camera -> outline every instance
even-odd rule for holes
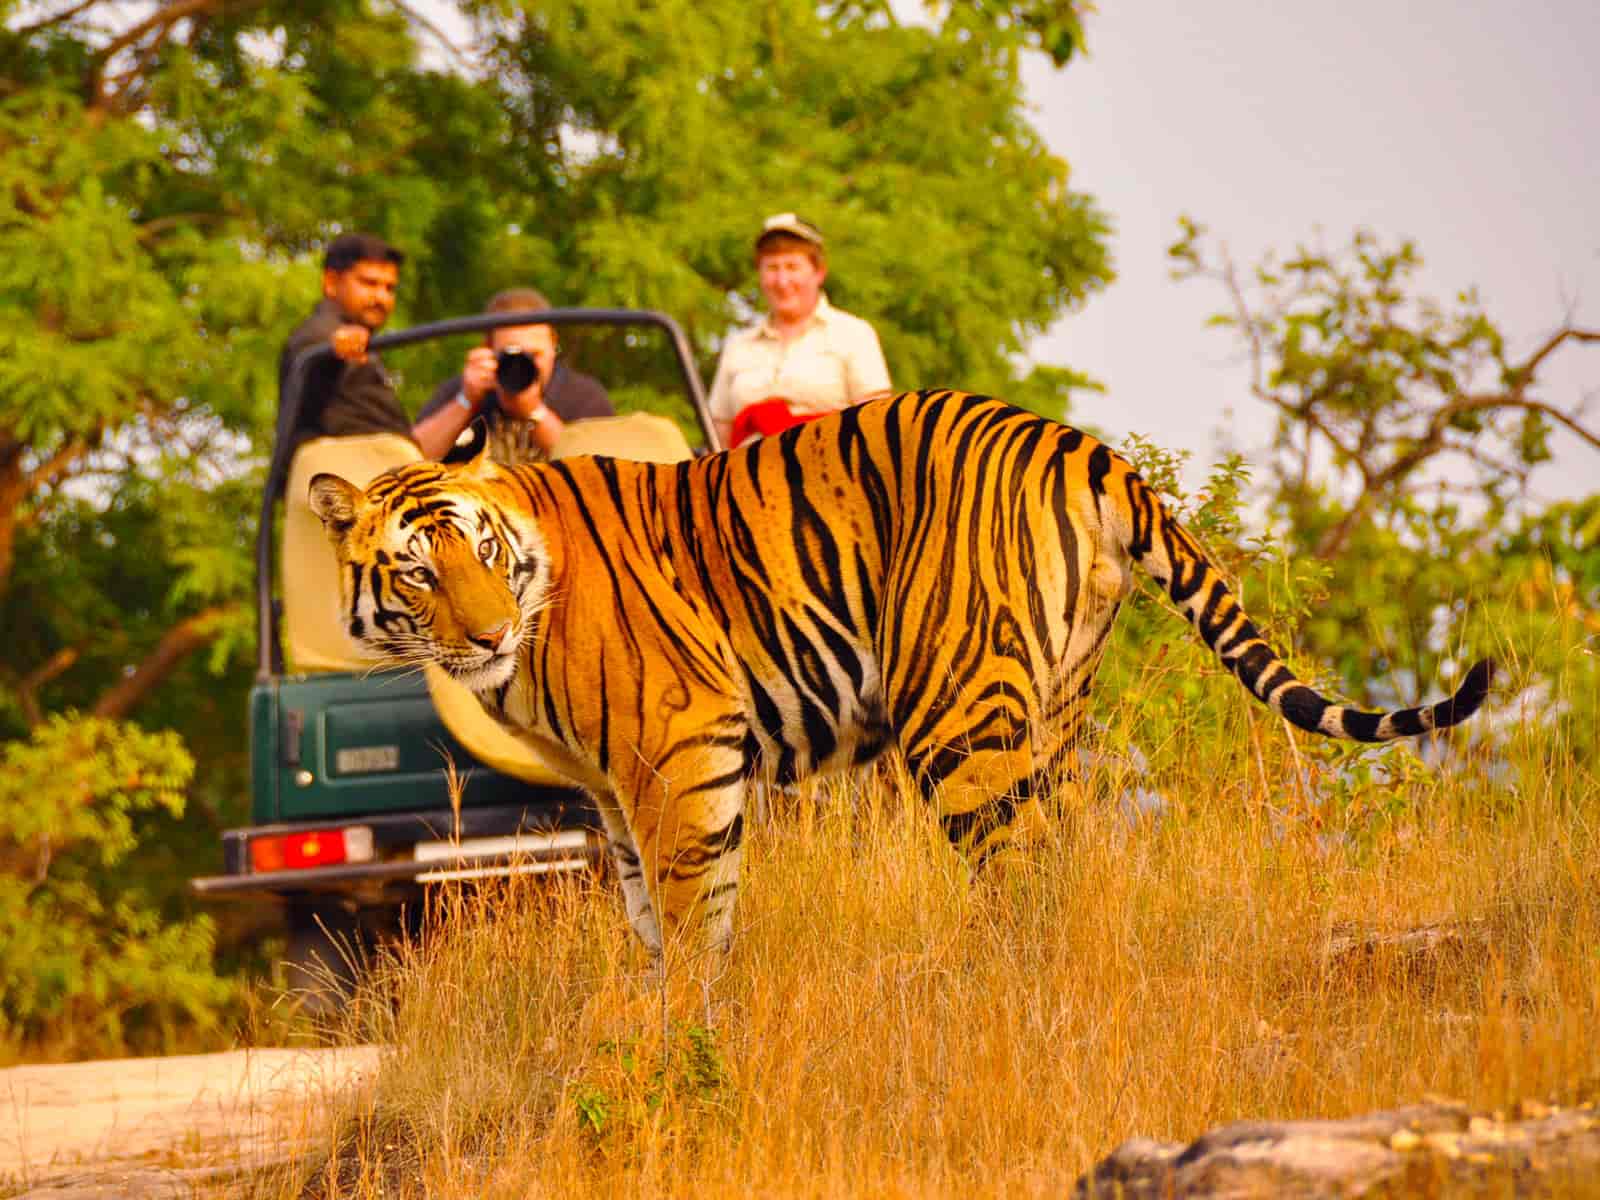
[[[501,390],[508,395],[515,395],[523,391],[539,379],[539,370],[536,360],[528,353],[517,347],[507,347],[497,353],[496,381]]]

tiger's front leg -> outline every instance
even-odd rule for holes
[[[727,949],[732,939],[744,829],[744,806],[750,768],[743,732],[706,732],[668,751],[660,765],[639,764],[625,783],[619,780],[618,796],[636,859],[636,878],[648,894],[648,912],[636,917],[637,894],[630,894],[627,876],[622,883],[633,927],[652,950],[697,935],[701,944],[719,951]],[[645,931],[654,926],[654,945]]]
[[[607,834],[607,847],[623,893],[626,915],[635,933],[652,954],[660,954],[662,947],[662,939],[640,857],[623,810],[614,795],[606,793],[595,797]]]

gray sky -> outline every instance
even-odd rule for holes
[[[1107,395],[1082,399],[1076,414],[1116,437],[1138,431],[1207,463],[1214,457],[1214,431],[1227,424],[1244,450],[1262,445],[1271,429],[1266,407],[1249,396],[1235,340],[1202,322],[1227,299],[1207,281],[1171,282],[1164,253],[1184,212],[1206,225],[1240,263],[1251,264],[1269,247],[1286,252],[1321,228],[1330,247],[1364,225],[1387,241],[1412,236],[1424,257],[1423,286],[1442,301],[1473,284],[1517,351],[1538,343],[1573,305],[1578,322],[1600,328],[1600,4],[1590,0],[1348,0],[1340,4],[1251,0],[1106,0],[1087,25],[1090,56],[1057,73],[1033,63],[1026,77],[1036,125],[1073,170],[1073,186],[1092,194],[1113,218],[1118,281],[1035,344],[1036,357],[1085,369],[1107,384]],[[1548,499],[1600,490],[1600,453],[1565,435],[1555,443],[1556,460],[1533,477],[1536,493]],[[1560,354],[1545,399],[1565,404],[1600,388],[1600,346],[1568,346]]]

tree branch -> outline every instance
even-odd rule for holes
[[[135,670],[101,695],[92,711],[94,716],[122,719],[174,671],[188,655],[213,640],[224,623],[239,612],[240,604],[228,604],[211,608],[182,620],[167,632],[155,648]]]
[[[186,18],[217,11],[226,7],[237,9],[256,6],[260,0],[173,0],[159,8],[144,20],[136,23],[116,36],[94,55],[85,87],[86,98],[91,109],[104,111],[113,97],[105,93],[105,70],[116,55],[155,31],[158,42],[167,36],[172,26]],[[124,93],[131,82],[131,77],[121,86]]]
[[[1533,378],[1534,374],[1543,361],[1565,341],[1571,339],[1583,343],[1593,343],[1600,342],[1600,330],[1589,330],[1576,328],[1569,325],[1563,327],[1554,334],[1519,367],[1515,369],[1523,381],[1518,390]]]
[[[137,236],[140,243],[147,244],[172,229],[188,224],[217,224],[230,219],[227,213],[196,211],[170,214],[147,221],[137,228]]]
[[[1357,451],[1347,446],[1315,410],[1315,400],[1308,400],[1301,404],[1294,404],[1269,391],[1256,391],[1252,388],[1253,392],[1261,399],[1275,406],[1294,420],[1300,421],[1323,437],[1335,450],[1341,454],[1366,478],[1368,474],[1366,466]]]
[[[10,575],[14,566],[15,544],[20,509],[23,499],[28,495],[27,480],[22,468],[21,458],[19,454],[0,459],[0,598],[4,597],[8,589]]]
[[[1364,520],[1374,505],[1378,487],[1369,482],[1363,489],[1347,513],[1320,538],[1313,552],[1316,557],[1324,560],[1336,558],[1342,551],[1346,543],[1360,522]]]
[[[81,655],[77,647],[65,647],[14,685],[18,700],[30,728],[39,725],[44,719],[44,714],[38,703],[37,691],[72,667]]]
[[[1376,478],[1380,484],[1387,484],[1399,478],[1439,451],[1445,445],[1444,438],[1452,417],[1468,412],[1501,409],[1517,409],[1539,413],[1561,425],[1596,449],[1600,449],[1600,434],[1587,428],[1572,414],[1545,402],[1525,398],[1524,391],[1534,382],[1536,369],[1565,341],[1600,342],[1600,332],[1566,327],[1554,334],[1524,363],[1510,370],[1519,380],[1511,391],[1467,395],[1443,405],[1431,414],[1427,431],[1415,446],[1384,469]]]
[[[173,26],[169,24],[164,26],[143,46],[139,48],[132,63],[113,80],[105,96],[107,106],[124,113],[135,111],[139,107],[137,103],[130,105],[129,100],[147,67],[156,59],[170,34]]]
[[[100,68],[124,48],[136,42],[152,30],[163,30],[183,18],[219,5],[226,0],[174,0],[114,38],[95,55],[97,74]]]
[[[1466,398],[1470,402],[1462,405],[1463,409],[1504,407],[1539,412],[1559,424],[1596,449],[1600,449],[1600,434],[1590,430],[1569,413],[1544,402],[1511,398],[1507,396],[1475,396]]]
[[[1250,383],[1251,391],[1260,396],[1264,396],[1263,370],[1264,352],[1260,329],[1254,318],[1237,277],[1236,268],[1225,246],[1221,252],[1223,281],[1232,299],[1237,321],[1248,342],[1251,365]]]
[[[399,0],[390,0],[394,7],[412,23],[420,27],[434,39],[456,62],[463,69],[469,71],[473,69],[473,63],[450,39],[437,25],[410,5]]]
[[[26,475],[26,489],[30,494],[57,481],[71,465],[90,449],[90,439],[74,438],[63,445],[54,455]]]
[[[1253,395],[1278,409],[1292,420],[1302,422],[1322,436],[1334,449],[1355,464],[1365,479],[1368,473],[1358,453],[1344,444],[1336,433],[1316,412],[1313,399],[1297,405],[1265,386],[1264,369],[1267,349],[1262,334],[1263,323],[1250,307],[1232,260],[1225,247],[1221,252],[1222,267],[1219,274],[1231,298],[1237,324],[1247,341],[1250,364],[1250,390]]]

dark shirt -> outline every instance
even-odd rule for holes
[[[330,354],[313,367],[303,389],[298,416],[290,435],[294,447],[313,437],[391,432],[410,437],[412,427],[397,399],[394,387],[377,353],[369,350],[364,363],[347,363]],[[315,345],[326,345],[339,325],[349,323],[334,300],[323,298],[310,316],[291,333],[281,354],[279,367],[280,397],[296,355]]]
[[[605,388],[594,378],[569,368],[558,360],[551,374],[551,379],[544,391],[544,403],[564,422],[615,415]],[[476,417],[442,459],[446,462],[468,461],[479,453],[487,441],[487,423],[514,419],[500,409],[498,392],[490,392]],[[419,415],[419,421],[445,405],[453,403],[462,386],[462,377],[457,375],[440,384]]]

